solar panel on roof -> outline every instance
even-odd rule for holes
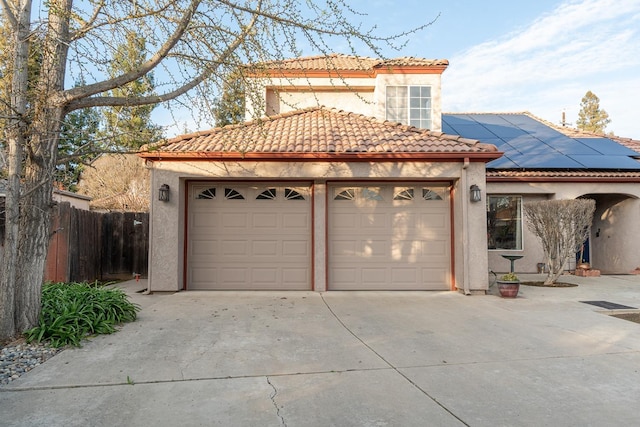
[[[503,138],[509,138],[516,137],[527,133],[523,130],[513,126],[503,121],[504,124],[500,125],[496,124],[486,124],[486,128],[491,132],[498,137]]]
[[[640,154],[610,139],[606,138],[576,138],[576,140],[586,145],[591,148],[597,152],[604,154],[613,155],[636,156],[640,156]]]
[[[591,169],[613,169],[636,170],[640,169],[640,163],[636,160],[626,156],[600,155],[572,155],[570,157],[581,164],[586,168]]]
[[[488,125],[510,126],[511,124],[509,122],[499,115],[493,114],[478,114],[474,115],[468,115],[467,117],[472,120]]]
[[[447,123],[443,120],[442,125],[442,132],[446,134],[457,135],[456,131]]]
[[[482,140],[486,138],[495,138],[496,136],[479,123],[474,124],[470,122],[471,123],[465,124],[458,124],[452,125],[452,127],[458,135],[464,136],[466,138]]]
[[[545,142],[559,152],[566,155],[578,154],[585,155],[595,155],[600,154],[594,150],[574,139],[568,137],[564,135],[558,135],[553,137],[545,139]]]
[[[457,135],[495,145],[499,150],[505,153],[503,157],[486,164],[489,169],[518,169],[522,168],[541,169],[611,169],[640,170],[640,162],[633,159],[640,156],[640,154],[608,138],[572,138],[547,125],[525,114],[446,114],[442,116],[444,132]]]
[[[534,155],[530,153],[523,153],[523,154],[511,156],[511,158],[520,168],[531,169],[584,169],[583,165],[572,159],[565,156],[551,153],[541,153]]]
[[[500,114],[499,117],[503,119],[507,122],[517,126],[526,126],[534,122],[540,123],[528,116],[523,114]]]
[[[505,154],[501,157],[488,163],[487,166],[488,169],[517,169],[520,167],[514,162]]]
[[[445,114],[447,115],[442,115],[442,120],[450,125],[461,124],[475,123],[476,122],[472,118],[467,115],[461,114]]]

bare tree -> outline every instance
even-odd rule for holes
[[[576,254],[589,236],[595,207],[595,201],[590,199],[575,199],[573,200],[554,200],[524,203],[524,212],[528,228],[540,239],[549,269],[544,285],[552,285],[563,272],[567,259]]]
[[[92,197],[91,208],[99,210],[145,212],[149,212],[150,196],[150,172],[144,165],[144,161],[135,154],[113,153],[106,153],[101,155],[85,168],[81,174],[77,187],[79,193]]]
[[[191,107],[208,104],[220,93],[218,77],[240,68],[242,64],[253,64],[301,55],[301,43],[316,54],[329,54],[331,46],[339,43],[351,47],[353,55],[363,48],[382,58],[381,46],[400,47],[416,29],[392,36],[377,36],[372,28],[365,28],[358,22],[364,15],[355,11],[346,0],[301,1],[297,0],[142,0],[135,1],[107,0],[78,1],[75,7],[72,0],[52,0],[38,3],[40,21],[32,20],[32,0],[0,0],[3,14],[10,27],[9,56],[11,79],[10,98],[7,102],[8,118],[3,122],[5,142],[8,149],[5,252],[0,283],[0,339],[12,336],[36,324],[40,309],[40,292],[49,234],[52,180],[55,174],[61,123],[68,112],[90,107],[133,107],[173,101]],[[109,76],[109,60],[133,30],[146,38],[145,59],[133,69]],[[151,74],[155,77],[155,95],[119,95],[114,90]],[[36,40],[41,54],[36,80],[30,82],[28,69],[30,49]],[[85,81],[80,87],[65,88],[68,81]]]

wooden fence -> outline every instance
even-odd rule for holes
[[[126,279],[134,278],[135,273],[146,277],[148,266],[148,241],[149,213],[117,212],[102,213],[72,208],[69,203],[63,202],[57,204],[52,215],[51,235],[45,270],[45,281],[84,281]]]

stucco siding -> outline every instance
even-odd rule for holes
[[[267,103],[267,111],[268,115],[279,114],[306,108],[321,106],[327,106],[346,111],[355,112],[368,116],[374,116],[374,111],[372,103],[373,95],[371,92],[361,92],[354,89],[348,92],[323,91],[319,90],[313,92],[279,92],[280,99],[277,105]],[[272,97],[268,95],[268,99],[276,99],[275,95]]]
[[[386,120],[386,87],[401,85],[431,86],[432,124],[431,131],[442,131],[441,113],[441,74],[408,74],[398,73],[396,74],[380,74],[371,78],[302,78],[280,79],[252,79],[250,86],[252,91],[257,94],[263,94],[264,98],[259,100],[254,97],[247,97],[245,119],[248,120],[265,115],[272,115],[309,107],[324,106],[375,117],[382,120]]]
[[[184,185],[179,176],[168,171],[153,169],[152,174],[152,192],[150,224],[149,282],[151,291],[176,291],[183,288],[183,262],[184,232],[184,212],[185,208]],[[158,188],[163,184],[168,184],[170,188],[170,201],[164,202],[157,200]]]
[[[640,239],[630,238],[640,233],[640,187],[635,183],[607,182],[523,182],[509,183],[489,182],[487,186],[487,194],[523,195],[523,203],[548,199],[573,199],[584,196],[597,200],[589,245],[590,249],[590,261],[593,268],[600,269],[603,273],[616,274],[627,274],[640,265]],[[524,219],[523,224],[523,251],[489,250],[488,269],[498,272],[508,271],[511,264],[500,255],[505,254],[523,255],[523,258],[515,262],[516,271],[523,273],[537,273],[537,263],[546,262],[539,239],[530,232]],[[575,267],[575,259],[569,259],[565,269],[572,271]]]
[[[283,180],[306,179],[314,182],[313,221],[312,227],[314,235],[313,285],[316,291],[326,290],[326,231],[327,214],[325,193],[326,183],[338,180],[402,181],[415,180],[434,180],[451,182],[453,186],[452,220],[454,253],[454,281],[457,287],[472,292],[483,292],[487,289],[486,219],[485,203],[469,203],[468,187],[472,184],[480,185],[485,198],[484,163],[471,163],[465,170],[460,162],[437,163],[433,162],[337,162],[193,162],[157,161],[153,163],[152,178],[152,209],[150,233],[150,278],[149,285],[151,291],[175,291],[183,288],[184,265],[186,182],[190,180]],[[166,202],[157,201],[157,190],[163,183],[171,187],[171,200]]]
[[[594,217],[594,221],[591,234],[591,258],[593,268],[599,269],[606,274],[627,274],[640,266],[640,244],[637,236],[640,236],[640,200],[629,198],[620,194],[597,197],[597,207]]]
[[[373,108],[370,102],[375,79],[371,78],[310,78],[266,79],[249,79],[249,89],[256,94],[263,94],[265,99],[253,96],[248,96],[245,101],[245,120],[249,120],[266,115],[272,115],[309,107],[325,106],[366,115],[372,115]]]

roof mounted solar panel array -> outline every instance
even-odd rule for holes
[[[640,154],[608,138],[603,137],[591,138],[574,138],[564,134],[526,114],[443,114],[442,119],[443,132],[458,135],[496,145],[500,151],[504,152],[504,156],[487,164],[487,169],[578,169],[623,170],[640,170]]]

